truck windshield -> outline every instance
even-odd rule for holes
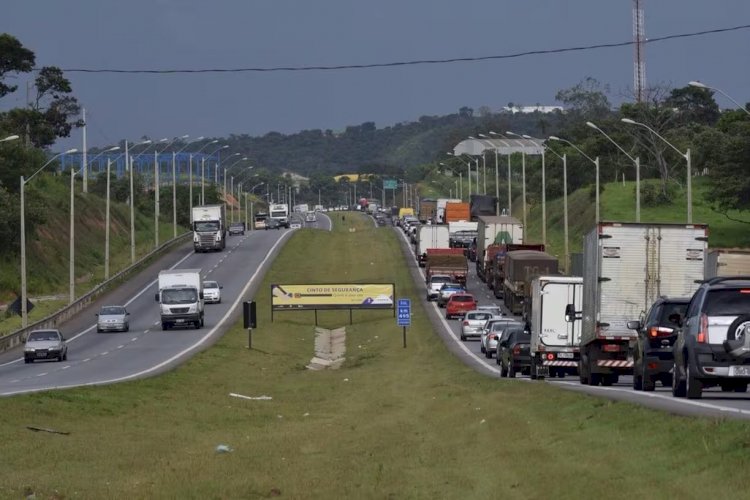
[[[219,221],[195,221],[194,224],[194,230],[198,232],[219,231]]]
[[[285,211],[272,211],[271,213],[271,217],[286,217],[286,215],[287,215]]]
[[[197,302],[198,298],[196,290],[192,288],[183,288],[179,289],[164,289],[162,292],[162,304],[188,304]]]

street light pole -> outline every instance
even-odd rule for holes
[[[541,147],[541,153],[542,167],[541,171],[542,191],[542,237],[543,243],[545,246],[547,242],[546,237],[546,192],[545,169],[546,171],[545,162],[545,149],[543,145],[530,136],[526,135],[523,135],[523,138],[533,141],[536,145]]]
[[[511,158],[512,154],[509,150],[508,156],[507,169],[507,177],[508,185],[507,189],[508,209],[507,213],[510,217],[512,214],[512,199],[511,176],[512,172],[511,167]],[[490,135],[495,135],[500,136],[502,135],[497,133],[490,130]],[[510,148],[509,144],[506,141],[506,147]]]
[[[554,136],[550,136],[549,139],[552,140],[562,142],[567,144],[573,148],[579,153],[594,164],[596,168],[595,199],[595,221],[597,225],[600,220],[600,197],[599,193],[600,189],[600,165],[598,155],[594,160],[573,143],[565,139]]]
[[[569,260],[569,239],[568,214],[567,191],[567,158],[566,154],[561,155],[548,146],[542,145],[556,156],[562,160],[563,164],[563,193],[564,215],[564,245],[565,267],[566,272],[570,275]]]
[[[628,118],[622,118],[621,121],[626,124],[637,125],[647,129],[668,145],[681,156],[686,159],[686,169],[687,177],[686,181],[687,201],[687,223],[692,225],[692,179],[691,156],[691,152],[689,147],[684,154],[671,143],[646,124],[640,123]]]
[[[738,102],[722,90],[715,87],[709,86],[700,82],[696,81],[689,81],[688,85],[698,88],[707,89],[715,91],[723,95],[732,102],[740,109],[749,115],[750,115],[750,111],[744,107]]]
[[[640,197],[641,193],[640,186],[640,162],[639,157],[634,158],[629,154],[616,142],[613,139],[594,123],[589,121],[585,123],[590,127],[598,131],[602,134],[624,154],[632,161],[634,162],[636,173],[636,222],[640,222]]]
[[[21,305],[22,327],[24,328],[28,327],[27,292],[26,253],[25,214],[25,185],[42,170],[60,156],[64,154],[71,154],[77,152],[77,149],[71,149],[63,153],[58,154],[54,156],[28,178],[24,178],[24,176],[20,176],[20,201],[21,205],[20,209],[21,241]],[[3,142],[12,140],[13,135],[3,139]],[[16,140],[19,137],[15,136]]]

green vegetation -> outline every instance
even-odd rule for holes
[[[492,379],[477,374],[450,354],[432,330],[404,260],[396,233],[349,213],[344,221],[336,218],[333,233],[300,229],[282,250],[256,296],[261,323],[254,333],[252,352],[246,349],[246,332],[237,324],[213,347],[165,375],[131,383],[20,396],[0,400],[4,465],[0,474],[0,496],[15,498],[35,492],[37,497],[128,498],[244,498],[275,496],[298,498],[414,498],[566,498],[703,497],[736,498],[744,496],[750,426],[746,422],[685,418],[562,390],[546,384]],[[415,307],[406,350],[392,314],[385,311],[354,311],[354,325],[348,325],[348,311],[320,311],[322,327],[347,326],[347,359],[341,370],[313,372],[303,369],[313,355],[313,312],[278,313],[271,324],[268,291],[272,282],[375,281],[396,282],[397,297],[410,297]],[[25,430],[28,425],[70,432],[63,436]],[[229,397],[229,393],[273,397],[268,401],[251,401]],[[234,449],[222,455],[214,450],[221,443]],[[316,262],[298,257],[314,253]]]

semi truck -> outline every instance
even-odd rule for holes
[[[437,221],[436,217],[437,213],[437,201],[433,199],[421,199],[419,203],[419,217],[420,222],[425,223],[436,223]]]
[[[507,253],[511,251],[522,250],[531,250],[545,252],[545,245],[541,244],[502,244],[498,250],[494,251],[494,255],[492,260],[489,264],[489,269],[486,276],[488,287],[493,290],[495,297],[499,298],[503,297],[505,274],[505,258]]]
[[[746,276],[750,275],[750,251],[746,250],[728,249],[713,249],[708,252],[706,260],[705,270],[704,275],[706,280],[714,277],[731,276]]]
[[[215,250],[222,251],[226,245],[226,223],[225,208],[223,204],[218,205],[202,205],[193,207],[191,215],[191,223],[193,230],[193,242],[195,252],[205,252],[211,250]]]
[[[443,223],[447,223],[461,221],[470,221],[470,210],[469,203],[461,202],[447,202],[445,207]]]
[[[204,326],[204,302],[201,269],[174,269],[160,271],[158,277],[158,289],[154,299],[159,303],[161,324],[162,330],[166,330],[174,326],[193,326],[197,329]]]
[[[506,252],[504,267],[505,278],[503,284],[503,301],[512,314],[519,314],[528,319],[530,307],[531,282],[536,276],[558,274],[558,259],[542,251],[532,250],[514,250]]]
[[[494,244],[523,244],[523,224],[518,219],[508,216],[485,216],[478,216],[477,225],[477,239],[476,256],[477,270],[481,278],[484,280],[486,267],[485,262],[485,253],[488,246]]]
[[[415,246],[415,255],[420,267],[425,267],[426,263],[428,249],[449,248],[449,231],[447,226],[443,225],[427,225],[419,227],[417,235],[417,242]]]
[[[443,248],[439,249],[435,248],[428,248],[426,251],[427,255],[425,268],[425,274],[426,282],[429,283],[432,275],[445,275],[449,276],[456,282],[465,284],[468,271],[467,261],[462,249],[457,249]]]
[[[286,228],[290,228],[289,213],[289,209],[287,204],[271,204],[269,207],[269,219],[273,219],[277,220],[279,225]]]
[[[538,276],[531,281],[531,307],[530,322],[531,340],[530,344],[531,364],[530,374],[532,379],[542,379],[546,377],[563,377],[568,374],[576,375],[580,354],[580,322],[567,322],[565,316],[567,304],[573,304],[580,309],[582,303],[583,277],[555,276]]]
[[[477,221],[482,216],[492,216],[497,215],[498,209],[497,198],[489,195],[471,194],[470,199],[470,220]]]
[[[627,322],[644,314],[659,296],[690,297],[704,278],[704,269],[707,250],[708,226],[703,224],[599,222],[584,238],[583,255],[583,294],[582,309],[572,303],[566,306],[566,318],[570,321],[581,321],[579,376],[581,384],[596,385],[613,385],[622,374],[632,374],[633,360],[629,345],[637,333],[627,327]]]

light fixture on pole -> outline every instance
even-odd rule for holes
[[[594,160],[573,143],[567,140],[554,136],[550,136],[548,139],[565,143],[566,143],[594,164],[596,168],[595,201],[595,222],[597,225],[600,221],[600,165],[598,155]]]
[[[133,158],[129,155],[128,142],[129,141],[125,140],[125,158],[126,168],[129,172],[129,201],[130,223],[130,242],[131,264],[135,263],[135,236],[134,223],[135,219],[134,212],[134,183]],[[153,142],[150,140],[146,140],[133,145],[133,147],[141,145],[148,145]]]
[[[527,231],[527,222],[526,224],[527,216],[526,191],[525,171],[526,161],[525,146],[522,141],[516,140],[519,144],[522,149],[521,151],[522,155],[522,195],[523,217],[523,221],[524,231]],[[506,135],[511,135],[519,137],[523,137],[520,135],[510,131],[506,131]]]
[[[681,156],[686,160],[687,177],[686,180],[687,204],[687,223],[692,225],[692,182],[691,159],[690,147],[683,153],[671,143],[646,124],[640,123],[628,118],[622,118],[621,121],[626,124],[635,125],[645,128],[648,130],[668,145]]]
[[[189,219],[192,225],[193,190],[193,172],[192,163],[193,155],[196,155],[203,151],[205,148],[212,144],[218,143],[218,140],[212,140],[202,146],[199,150],[194,153],[189,153],[189,200]]]
[[[20,203],[21,255],[21,305],[22,327],[25,328],[28,326],[27,293],[26,259],[25,211],[25,185],[47,166],[59,157],[63,155],[76,153],[78,150],[74,148],[58,154],[54,156],[30,176],[27,179],[20,175]],[[6,138],[5,140],[14,140]]]
[[[205,159],[206,155],[204,155],[201,162],[201,205],[205,205]],[[229,148],[229,145],[223,145],[218,148],[208,155],[207,156],[211,157],[215,154],[219,152],[220,150]]]
[[[0,138],[0,143],[5,142],[7,142],[19,139],[19,136],[17,135],[11,135],[1,139]]]
[[[239,159],[227,167],[224,167],[223,172],[223,181],[224,186],[223,190],[225,211],[226,211],[227,200],[226,183],[226,176],[228,171],[231,171],[232,168],[238,164],[243,161],[247,161],[248,160],[247,156]],[[231,156],[239,155],[241,153],[235,153]],[[218,170],[218,163],[217,168]]]
[[[471,191],[471,177],[470,179],[471,171],[471,163],[466,161],[461,158],[461,155],[456,155],[451,152],[447,152],[447,154],[457,159],[466,165],[468,170],[467,175],[467,183],[468,181],[467,190],[467,200],[470,199]],[[463,199],[463,190],[461,187],[461,193],[459,198]]]
[[[496,212],[496,216],[500,216],[499,195],[499,155],[498,148],[492,143],[492,139],[484,134],[479,133],[479,137],[485,139],[492,147],[494,151],[495,155],[495,182]]]
[[[154,220],[155,226],[154,230],[155,234],[155,248],[158,248],[159,244],[159,226],[160,204],[160,180],[159,176],[160,172],[160,168],[158,158],[159,153],[158,148],[155,148],[154,153],[154,170],[155,178],[154,176],[155,198],[155,211]],[[183,135],[183,136],[175,138],[167,144],[167,145],[161,152],[166,151],[170,147],[178,140],[188,139],[189,135]],[[165,139],[159,142],[167,141]]]
[[[696,81],[690,81],[687,85],[698,88],[712,90],[721,94],[732,102],[740,109],[749,115],[750,115],[750,110],[743,106],[738,102],[722,90],[715,87],[709,86],[700,82]]]
[[[511,185],[512,181],[511,158],[512,154],[509,150],[507,165],[507,178],[508,184],[507,188],[508,210],[507,212],[508,216],[512,216],[512,189]],[[490,135],[496,135],[494,136],[505,137],[500,134],[493,131],[489,131]],[[505,141],[506,147],[510,148],[509,144]]]
[[[592,122],[588,121],[586,125],[598,131],[603,135],[634,163],[636,174],[636,222],[640,222],[640,197],[641,193],[640,186],[640,162],[639,157],[634,158],[628,153],[624,149],[599,127]]]
[[[568,211],[567,192],[567,158],[566,154],[561,155],[548,146],[543,146],[563,161],[563,194],[564,216],[564,246],[565,268],[566,273],[570,275],[570,267],[569,238]]]
[[[544,245],[547,245],[546,234],[546,201],[545,158],[545,149],[542,143],[536,140],[532,137],[528,135],[523,135],[522,137],[533,142],[541,148],[541,158],[542,162],[541,166],[542,202],[542,240]]]
[[[105,215],[105,261],[104,278],[106,281],[109,277],[109,248],[110,226],[110,178],[111,158],[107,157],[106,182],[106,192]],[[93,162],[97,158],[106,152],[112,152],[120,150],[120,146],[116,146],[103,151],[93,158],[89,163]],[[70,286],[73,287],[72,275],[73,261],[71,257],[71,281]],[[71,216],[71,235],[72,233],[72,214]]]
[[[176,190],[176,159],[177,155],[183,151],[192,144],[200,141],[205,138],[201,136],[197,138],[187,143],[187,144],[177,151],[172,153],[172,194],[173,216],[173,238],[177,238],[177,210],[176,203],[177,205]]]

